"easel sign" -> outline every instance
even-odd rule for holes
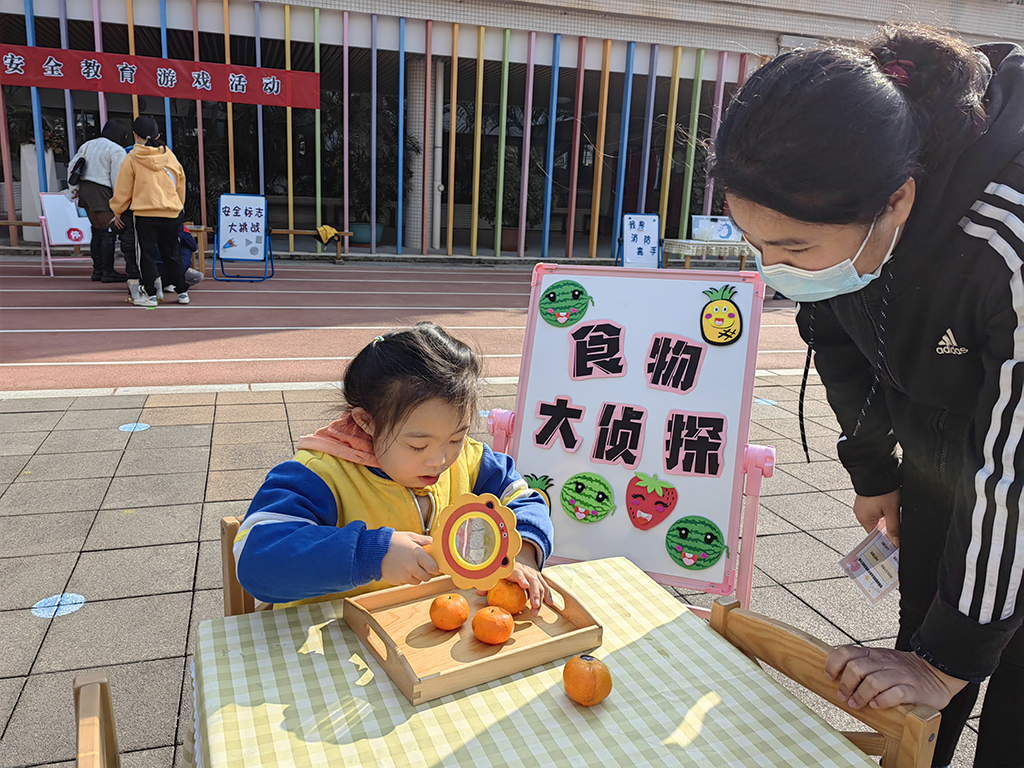
[[[735,588],[745,469],[751,465],[747,444],[764,285],[756,273],[683,272],[611,267],[585,267],[539,264],[535,267],[510,450],[520,472],[550,498],[555,534],[555,555],[564,562],[624,555],[661,583],[717,594],[732,594]]]
[[[88,257],[79,256],[65,257],[52,255],[51,246],[87,246],[91,244],[91,224],[85,210],[80,208],[65,193],[39,193],[42,258],[42,273],[54,278],[53,261],[89,261]]]
[[[619,262],[622,266],[644,268],[660,268],[662,264],[662,244],[660,238],[660,217],[656,214],[627,213],[622,217],[622,239],[621,258]]]
[[[218,223],[214,255],[214,278],[220,280],[241,280],[253,282],[264,280],[274,275],[272,250],[269,231],[266,198],[259,195],[222,194],[218,203]],[[225,273],[224,261],[264,263],[264,275],[255,277]],[[219,260],[222,278],[217,276],[217,264]]]

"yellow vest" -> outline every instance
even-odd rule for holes
[[[338,528],[358,520],[364,522],[368,529],[390,527],[399,530],[431,535],[437,514],[461,495],[472,492],[476,484],[484,448],[480,442],[467,437],[462,451],[452,466],[442,474],[434,485],[421,489],[411,489],[377,475],[366,466],[317,451],[300,450],[293,458],[322,478],[335,497],[338,511]],[[341,593],[337,593],[274,605],[279,608],[349,597],[394,586],[381,580]],[[432,511],[425,526],[415,496],[429,496]]]

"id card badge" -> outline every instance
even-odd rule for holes
[[[846,556],[838,562],[843,570],[864,595],[870,605],[875,605],[899,585],[899,550],[886,535],[883,523],[872,532]]]

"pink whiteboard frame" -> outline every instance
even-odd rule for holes
[[[743,517],[744,487],[747,477],[745,451],[748,442],[762,307],[766,288],[757,272],[728,273],[730,281],[751,284],[754,290],[754,299],[747,328],[748,342],[740,417],[736,442],[726,454],[736,462],[736,471],[733,482],[727,539],[731,554],[731,566],[720,583],[701,581],[663,573],[647,572],[658,583],[676,587],[696,589],[708,594],[732,595],[737,589],[739,564],[739,535]],[[533,311],[540,299],[540,286],[544,274],[563,273],[569,278],[576,276],[592,276],[626,278],[633,276],[651,279],[652,270],[636,268],[561,265],[538,263],[533,272],[528,310],[525,341],[518,383],[515,414],[524,414],[528,377],[539,313]],[[697,281],[722,281],[723,272],[708,270],[661,270],[656,274],[659,279]],[[515,418],[507,452],[517,461],[519,444],[526,419]],[[551,557],[548,563],[577,562],[571,559]],[[746,581],[752,573],[752,564],[743,568]],[[757,505],[748,511],[756,525]],[[753,558],[753,546],[744,556]]]

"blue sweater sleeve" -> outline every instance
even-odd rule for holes
[[[334,495],[321,477],[298,461],[287,461],[272,469],[253,499],[235,541],[234,550],[238,579],[244,589],[262,602],[281,603],[346,591],[380,579],[381,563],[390,546],[393,528],[368,529],[361,520],[338,528],[338,510]]]
[[[528,488],[525,481],[515,468],[513,459],[506,454],[493,451],[484,444],[477,481],[473,493],[493,493],[516,514],[517,528],[522,538],[535,544],[540,552],[540,567],[551,554],[553,547],[553,528],[549,509],[540,494]]]

